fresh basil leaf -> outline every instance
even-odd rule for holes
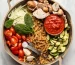
[[[6,28],[10,28],[12,25],[14,21],[15,20],[10,19],[6,21],[4,25]]]
[[[29,16],[31,15],[27,13],[26,15],[25,13],[24,20],[25,24],[30,27],[32,28],[33,24],[33,21],[31,16]]]
[[[22,34],[29,34],[33,33],[33,29],[28,26],[27,26],[23,24],[17,24],[14,26],[14,30],[15,29],[17,33]]]

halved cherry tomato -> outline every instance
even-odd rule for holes
[[[16,32],[16,36],[20,41],[21,37],[18,33],[17,34]]]
[[[16,33],[13,27],[11,27],[10,30],[14,35]]]
[[[18,43],[18,48],[21,49],[22,49],[22,43]]]
[[[6,41],[7,44],[10,48],[11,44],[10,41]]]
[[[45,19],[44,24],[45,29],[47,33],[53,35],[57,35],[61,33],[64,29],[65,25],[64,19],[60,16],[53,14],[50,15]]]
[[[25,41],[26,41],[26,36],[24,35],[22,35],[22,40]]]
[[[9,30],[5,30],[4,33],[6,37],[11,37],[12,36],[12,32]]]
[[[24,56],[24,51],[20,49],[19,52],[19,57],[23,58]]]

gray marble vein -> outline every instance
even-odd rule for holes
[[[70,14],[72,19],[72,25],[73,25],[73,39],[72,39],[71,45],[69,50],[66,56],[65,56],[65,58],[63,59],[63,63],[62,63],[63,65],[75,65],[75,0],[56,0],[58,3],[60,3]],[[8,4],[7,4],[7,0],[0,0],[0,65],[21,65],[14,61],[5,51],[5,50],[4,51],[3,40],[2,40],[2,36],[1,35],[2,35],[2,25],[3,25],[3,20],[8,10]],[[10,4],[14,5],[15,2],[15,0],[14,1],[13,3]],[[58,65],[57,63],[53,65]],[[16,0],[17,1],[17,0]]]

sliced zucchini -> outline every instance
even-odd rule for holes
[[[61,42],[56,42],[56,44],[54,45],[59,46]]]
[[[64,31],[60,34],[60,38],[64,38],[63,37],[65,33]]]
[[[57,51],[57,47],[54,47],[51,51],[51,53],[56,53]]]
[[[63,38],[63,41],[66,41],[69,37],[69,32],[68,34],[66,30],[65,33],[65,34]]]
[[[67,47],[61,46],[58,47],[58,52],[62,53],[65,52],[66,48]]]
[[[54,45],[55,44],[52,39],[51,41],[50,39],[51,45]]]
[[[51,55],[55,57],[60,55],[58,54],[60,53],[51,53]]]
[[[56,59],[60,56],[58,55],[54,57]]]
[[[63,42],[64,47],[65,46],[68,45],[68,40],[67,40]]]
[[[50,40],[50,36],[48,34],[47,36],[47,40]]]
[[[52,50],[54,46],[51,46],[47,49],[51,51]]]
[[[49,59],[50,59],[54,58],[50,55],[48,55]]]

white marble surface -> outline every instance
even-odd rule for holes
[[[61,64],[66,65],[75,65],[75,27],[74,29],[75,25],[75,0],[55,0],[62,5],[70,14],[72,19],[73,31],[73,37],[71,45],[69,50],[67,54],[63,60],[63,63]],[[7,0],[0,0],[0,65],[20,65],[18,63],[13,60],[10,56],[8,56],[4,49],[2,37],[1,34],[2,36],[2,28],[3,20],[5,16],[7,11],[8,11],[8,7]],[[12,4],[14,4],[15,0],[14,1]],[[59,64],[54,64],[57,65]],[[16,0],[16,1],[17,1],[18,0]]]

